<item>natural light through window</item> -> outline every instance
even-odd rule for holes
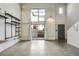
[[[33,22],[44,21],[45,19],[45,9],[32,9],[31,12],[31,22]]]
[[[44,29],[44,25],[38,25],[38,30],[43,30]]]
[[[60,7],[59,10],[59,14],[63,14],[63,8]]]

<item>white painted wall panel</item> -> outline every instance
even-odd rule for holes
[[[78,48],[79,48],[79,4],[71,3],[67,5],[67,19],[68,17],[67,21],[68,23],[67,24],[68,28],[67,37],[68,40],[67,43],[72,45]],[[78,30],[78,31],[77,32],[77,30]]]
[[[79,26],[79,21],[75,24],[68,30],[67,35],[68,38],[67,43],[72,45],[78,48],[79,48],[79,27],[76,26]],[[77,32],[77,30],[78,30],[78,31]]]
[[[5,21],[4,23],[5,19],[1,17],[0,18],[0,41],[5,40]]]

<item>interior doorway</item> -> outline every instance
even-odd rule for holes
[[[65,24],[58,24],[58,40],[59,40],[62,41],[60,40],[65,41]]]
[[[31,39],[32,40],[36,39],[37,40],[46,38],[45,37],[45,9],[38,8],[35,8],[31,9],[31,19],[30,23],[31,21],[30,27]]]

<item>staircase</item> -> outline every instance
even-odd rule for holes
[[[79,48],[79,21],[77,22],[73,25],[72,26],[67,32],[67,43],[76,47]]]

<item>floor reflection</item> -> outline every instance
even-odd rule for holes
[[[46,53],[45,52],[45,41],[43,40],[32,40],[31,43],[31,48],[30,46],[31,50],[30,48],[30,54],[33,55],[37,55],[38,53],[38,55]]]
[[[79,51],[78,53],[79,49],[77,48],[72,46],[67,44],[68,43],[62,42],[51,41],[39,40],[34,40],[30,41],[22,41],[18,43],[12,47],[0,53],[1,56],[76,56],[74,55],[79,56]]]

